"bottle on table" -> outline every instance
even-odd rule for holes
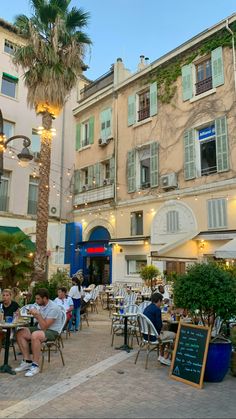
[[[0,304],[0,321],[1,323],[4,319],[4,313],[3,306],[4,305]]]

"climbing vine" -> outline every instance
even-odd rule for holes
[[[202,42],[200,46],[196,47],[189,55],[184,54],[181,56],[176,57],[168,62],[160,66],[153,72],[149,78],[148,82],[157,82],[158,90],[158,98],[162,104],[170,103],[176,91],[177,87],[175,83],[181,74],[181,70],[182,66],[192,63],[194,59],[198,56],[202,56],[208,54],[213,50],[219,46],[232,48],[232,37],[225,27],[217,33],[208,38],[206,41]],[[236,21],[230,27],[234,33],[236,30]],[[235,41],[236,39],[236,33],[235,35]]]

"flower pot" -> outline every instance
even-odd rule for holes
[[[205,370],[204,381],[213,382],[221,382],[224,378],[228,371],[230,364],[231,355],[232,349],[232,343],[228,340],[224,340],[226,341],[222,341],[210,342],[209,346]]]
[[[236,377],[236,351],[232,351],[231,358],[231,374]]]

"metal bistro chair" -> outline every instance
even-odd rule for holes
[[[161,345],[169,344],[173,343],[173,339],[170,339],[162,340],[160,336],[157,332],[153,324],[144,314],[140,313],[138,316],[138,321],[141,339],[139,349],[135,360],[135,364],[136,364],[141,350],[146,350],[146,354],[145,369],[147,369],[148,365],[149,354],[154,350],[158,351],[157,352],[157,358],[159,355],[159,350]],[[151,336],[152,337],[156,340],[151,340]]]
[[[151,301],[146,300],[144,301],[140,304],[139,304],[138,308],[139,306],[139,313],[143,313],[146,307],[151,304]]]
[[[42,372],[44,364],[44,357],[46,351],[48,354],[48,361],[50,364],[51,349],[55,349],[56,352],[59,351],[61,358],[63,366],[65,366],[65,364],[62,352],[63,343],[61,335],[67,320],[66,312],[64,308],[61,306],[57,306],[60,308],[61,312],[61,327],[58,333],[58,334],[54,340],[48,340],[42,343],[41,351],[42,355],[42,360],[41,365],[40,372]]]

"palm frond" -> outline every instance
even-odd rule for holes
[[[67,30],[69,33],[73,33],[77,29],[81,29],[88,26],[88,22],[90,18],[90,14],[89,12],[85,12],[82,8],[77,9],[76,7],[73,7],[69,13],[67,14],[66,21],[66,26]]]

